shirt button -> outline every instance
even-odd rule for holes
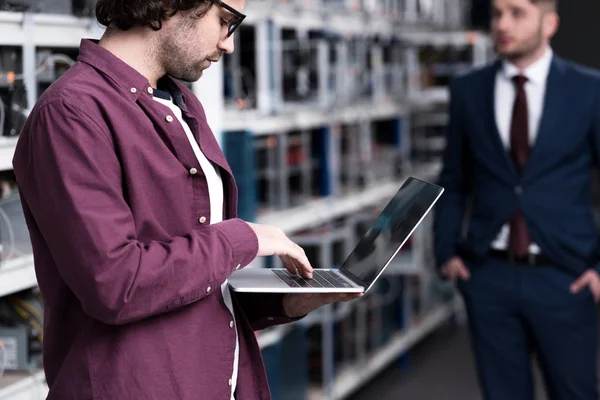
[[[206,292],[209,293],[210,293],[211,289],[210,285],[208,288],[207,286]]]
[[[515,192],[517,195],[521,195],[523,192],[523,190],[521,186],[516,186],[515,188]]]
[[[234,323],[232,320],[229,325],[230,328],[233,328],[234,324]]]
[[[195,168],[191,168],[189,171],[190,176],[191,175],[193,175],[197,174],[198,170]]]
[[[166,121],[170,123],[173,122],[173,117],[171,115],[167,115],[169,116],[166,116]]]
[[[206,217],[202,216],[203,217],[200,217],[198,221],[202,224],[203,224],[207,221]]]
[[[147,90],[148,93],[152,95],[153,94],[153,90],[152,87],[148,87]]]
[[[135,94],[137,91],[138,90],[134,87],[133,87],[130,89],[131,93]]]
[[[232,383],[232,379],[229,379],[228,383],[228,387],[229,385],[231,388],[233,381]]]

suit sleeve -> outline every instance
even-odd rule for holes
[[[448,260],[456,255],[456,247],[461,235],[463,219],[465,215],[469,182],[468,174],[470,166],[468,166],[470,155],[464,129],[464,109],[461,103],[460,93],[458,89],[457,81],[453,81],[450,86],[449,122],[446,135],[446,145],[443,155],[443,164],[438,183],[446,189],[435,208],[433,228],[434,232],[434,248],[436,260],[438,267],[442,265]]]
[[[45,239],[58,273],[81,303],[84,310],[90,316],[107,324],[124,324],[176,310],[214,294],[236,268],[246,266],[257,256],[258,240],[251,228],[239,219],[228,220],[163,241],[143,240],[137,237],[135,223],[124,192],[121,167],[111,136],[92,119],[74,105],[59,101],[55,101],[36,110],[25,127],[14,160],[15,171],[25,207]]]
[[[595,156],[596,168],[600,167],[600,75],[595,75],[595,93],[593,113],[593,131],[592,141],[596,158]],[[596,255],[597,260],[594,269],[600,274],[600,250]]]

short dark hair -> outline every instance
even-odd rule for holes
[[[556,11],[558,8],[558,0],[530,0],[531,2],[532,3],[536,5],[544,5],[549,6],[554,10]]]
[[[191,12],[195,18],[202,18],[209,10],[214,3],[210,0],[98,0],[96,6],[96,17],[99,23],[107,27],[112,25],[121,30],[128,30],[136,26],[146,26],[157,31],[162,28],[162,21],[173,16],[178,12]]]

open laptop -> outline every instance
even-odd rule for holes
[[[410,236],[428,213],[445,190],[441,187],[410,176],[382,211],[339,269],[327,269],[313,268],[313,278],[309,279],[290,273],[285,269],[249,268],[236,271],[227,279],[232,290],[239,292],[280,293],[360,293],[368,291],[390,263]]]

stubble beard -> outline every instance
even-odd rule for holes
[[[531,58],[539,51],[542,46],[543,42],[543,36],[541,23],[537,33],[537,34],[526,41],[517,49],[511,52],[504,53],[500,53],[500,55],[510,62],[515,64],[521,61],[526,60]]]
[[[193,46],[188,45],[194,42],[193,34],[190,34],[192,28],[186,21],[181,24],[177,30],[163,40],[158,47],[159,54],[166,74],[174,78],[182,81],[191,83],[199,80],[203,73],[203,69],[202,64],[206,61],[206,57],[196,62],[198,53],[194,53]]]

